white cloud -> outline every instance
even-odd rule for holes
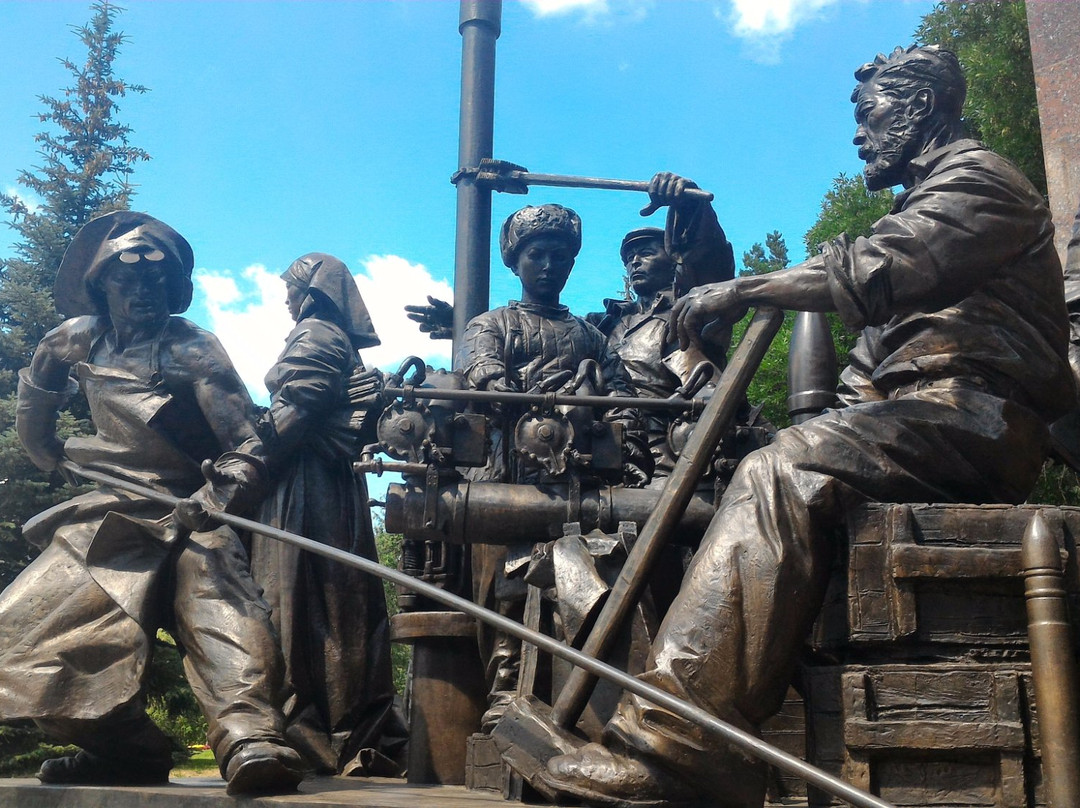
[[[775,36],[787,33],[803,22],[813,18],[824,8],[836,4],[840,0],[732,0],[732,12],[734,33],[740,37]]]
[[[724,15],[718,8],[715,13],[731,25],[732,33],[745,41],[750,49],[752,58],[764,62],[776,62],[779,58],[780,46],[789,38],[794,29],[805,22],[816,18],[824,9],[837,4],[841,0],[730,0],[730,11]]]
[[[640,22],[646,18],[650,10],[655,4],[656,0],[593,0],[522,0],[525,6],[538,18],[579,16],[586,23],[597,23],[609,25],[621,22]]]
[[[425,359],[435,367],[448,367],[450,363],[451,344],[449,340],[431,340],[428,335],[420,332],[417,324],[407,318],[403,307],[408,304],[425,304],[428,295],[447,301],[453,301],[453,290],[448,283],[434,279],[423,265],[411,263],[407,259],[393,255],[373,256],[363,259],[364,272],[355,273],[358,287],[368,307],[375,328],[382,342],[380,346],[362,352],[366,365],[395,370],[405,357],[415,355]]]
[[[285,289],[277,271],[271,271],[261,264],[253,264],[242,270],[239,279],[230,273],[199,269],[194,277],[208,314],[210,328],[221,341],[254,398],[265,403],[266,393],[262,379],[276,359],[293,324],[285,305]],[[403,313],[404,304],[424,304],[428,295],[452,301],[452,289],[446,282],[435,280],[423,265],[412,263],[398,256],[370,256],[362,261],[363,271],[353,273],[383,344],[361,352],[366,366],[394,370],[407,355],[418,355],[434,366],[448,367],[450,360],[450,341],[432,341]]]
[[[524,4],[540,17],[566,14],[578,11],[585,12],[588,16],[607,13],[609,9],[608,0],[524,0]]]
[[[37,213],[41,206],[40,202],[35,195],[27,193],[14,186],[9,186],[4,189],[4,194],[22,203],[26,208],[29,213]]]
[[[226,276],[212,274],[205,270],[200,270],[197,277],[203,295],[210,301],[207,305],[213,305],[218,307],[230,305],[240,300],[241,296],[240,290],[233,278]],[[257,267],[249,267],[249,272]]]

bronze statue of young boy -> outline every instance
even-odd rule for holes
[[[525,207],[511,215],[501,227],[500,246],[503,261],[521,281],[521,299],[479,315],[468,323],[459,352],[458,365],[471,389],[523,392],[545,389],[553,380],[576,373],[584,360],[594,360],[600,368],[600,394],[632,395],[628,377],[620,359],[609,348],[603,334],[560,304],[560,297],[581,246],[581,221],[575,212],[558,204]],[[524,599],[524,584],[504,578],[507,548],[494,545],[473,545],[474,597],[477,603],[508,613],[519,613]],[[520,642],[510,636],[481,629],[481,655],[487,665],[491,707],[483,722],[485,728],[494,724],[516,689]],[[635,412],[611,409],[604,417],[624,424],[624,475],[630,484],[645,485],[651,471],[651,459]],[[540,471],[523,467],[509,450],[507,429],[499,429],[493,437],[492,461],[473,478],[509,482],[533,482],[553,478]],[[551,538],[541,529],[538,542]],[[531,547],[510,549],[524,554]]]

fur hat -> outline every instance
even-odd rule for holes
[[[546,204],[539,206],[527,206],[515,212],[503,223],[500,234],[500,248],[503,261],[507,267],[513,267],[524,244],[540,236],[551,236],[563,239],[569,243],[575,256],[580,251],[582,240],[581,218],[572,210],[557,204]]]

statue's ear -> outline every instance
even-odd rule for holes
[[[933,89],[929,87],[922,87],[913,94],[908,103],[908,115],[917,120],[924,120],[930,117],[933,113],[936,107],[936,98]]]

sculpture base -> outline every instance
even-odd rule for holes
[[[507,802],[499,794],[467,790],[462,786],[412,785],[395,779],[318,777],[305,780],[297,794],[243,799],[243,804],[252,808],[496,808],[522,805],[516,802]],[[175,778],[168,786],[119,788],[80,786],[43,786],[35,779],[0,779],[0,808],[237,808],[238,800],[225,794],[225,783],[216,777]],[[806,800],[767,802],[769,808],[806,808]]]
[[[238,799],[226,795],[224,782],[216,777],[174,778],[168,786],[142,787],[43,786],[35,779],[0,779],[0,808],[235,808]],[[378,778],[314,777],[303,781],[297,794],[260,797],[243,800],[244,804],[256,808],[496,808],[509,805],[498,794],[471,792],[460,786],[426,786],[410,785],[401,780]]]

